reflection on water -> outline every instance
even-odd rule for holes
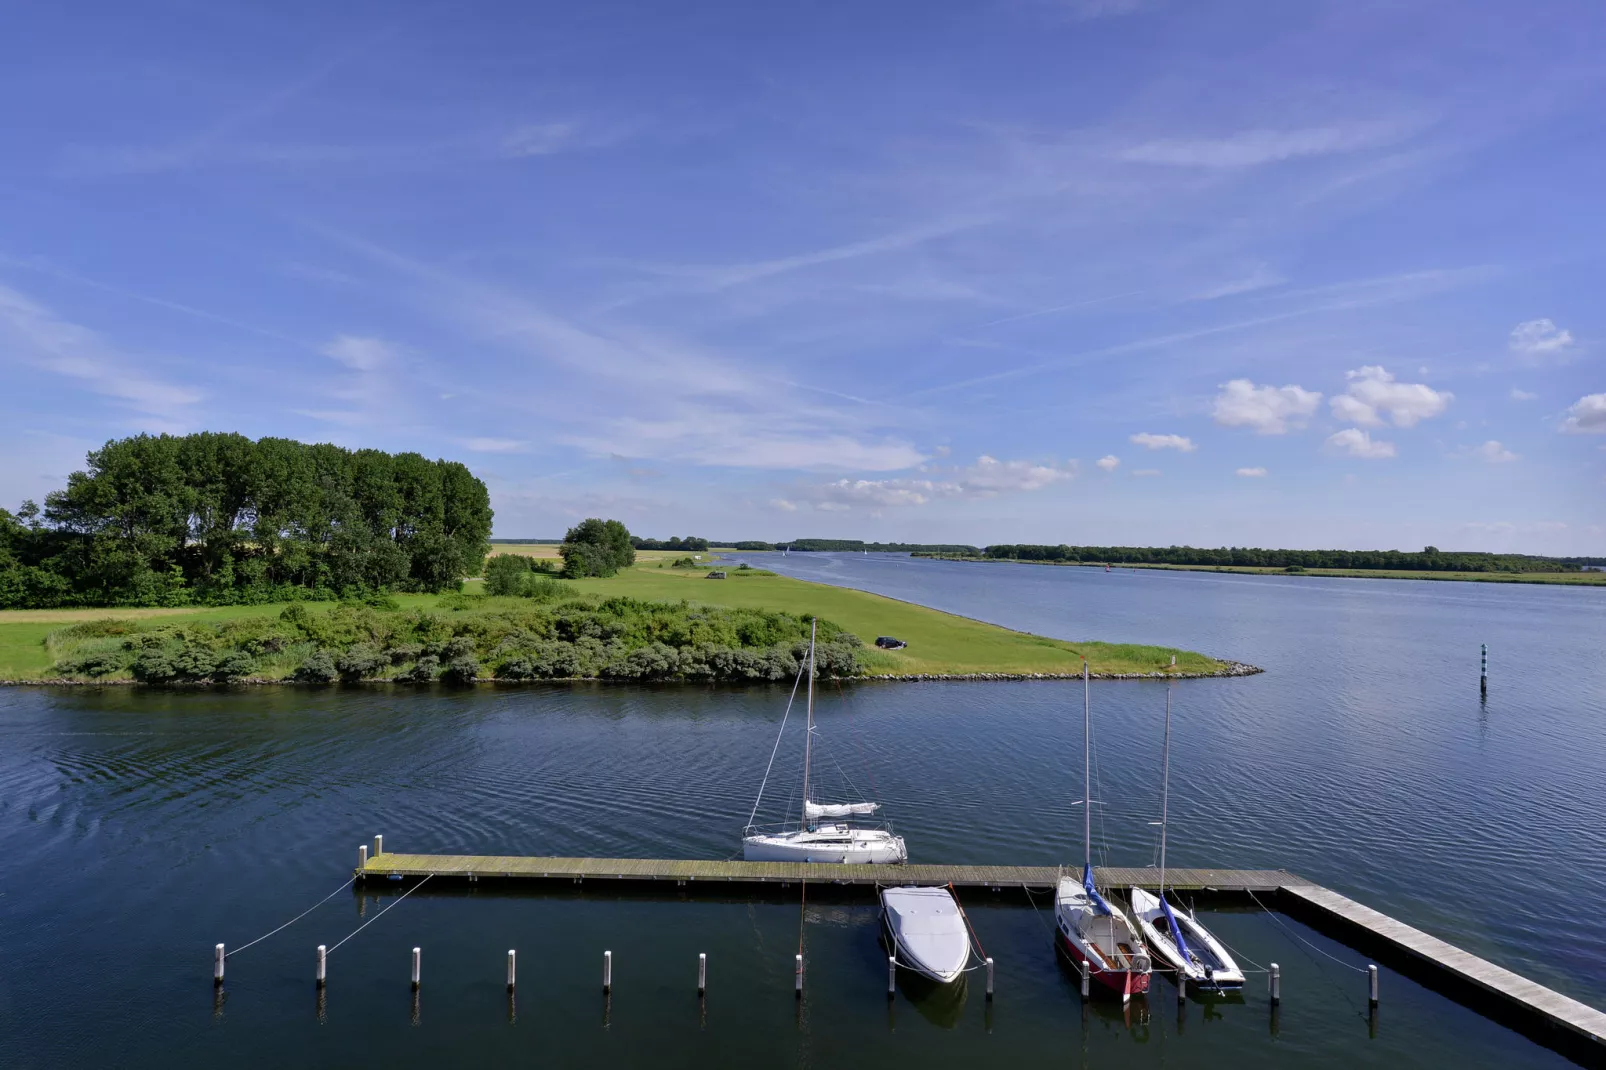
[[[424,887],[330,955],[328,989],[312,985],[315,945],[333,945],[398,897],[389,885],[335,898],[278,936],[230,957],[225,988],[211,986],[212,945],[242,946],[325,897],[376,832],[396,851],[725,858],[734,853],[786,696],[774,689],[552,687],[458,691],[276,688],[234,692],[0,691],[0,1027],[11,1066],[343,1063],[425,1066],[475,1061],[820,1066],[1014,1059],[1143,1066],[1220,1061],[1236,1066],[1566,1065],[1507,1030],[1385,971],[1383,1019],[1368,1018],[1363,978],[1299,944],[1290,930],[1353,967],[1366,960],[1290,921],[1288,932],[1253,911],[1200,911],[1252,969],[1282,963],[1284,1004],[1273,1013],[1259,972],[1240,1000],[1201,996],[1179,1007],[1167,983],[1129,1007],[1079,1000],[1079,979],[1053,953],[1048,903],[966,896],[965,907],[996,966],[996,991],[918,992],[904,977],[889,1004],[877,904],[844,895],[826,901],[626,895],[598,887],[535,895],[484,884]],[[1252,868],[1286,866],[1590,1000],[1606,984],[1606,928],[1573,905],[1606,880],[1606,836],[1597,820],[1606,738],[1600,593],[1427,584],[1360,585],[1123,573],[1115,594],[1078,569],[971,569],[938,593],[995,601],[955,607],[1047,633],[1155,639],[1244,658],[1269,669],[1258,678],[1177,685],[1170,862]],[[825,763],[886,803],[915,860],[1056,865],[1079,854],[1080,692],[1074,683],[860,685],[827,692],[820,707]],[[1097,835],[1108,862],[1142,866],[1153,859],[1163,688],[1095,684]],[[1476,700],[1477,642],[1492,646],[1488,708]],[[411,947],[422,946],[429,970],[415,1002],[408,980]],[[801,943],[808,960],[805,999],[792,999],[792,962]],[[505,989],[506,949],[519,950],[517,1002]],[[614,951],[614,991],[600,992],[602,950]],[[697,954],[709,954],[709,992],[695,996]],[[1495,873],[1512,889],[1496,903],[1483,893]]]

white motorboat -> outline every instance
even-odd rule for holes
[[[1245,976],[1227,949],[1197,920],[1192,911],[1180,913],[1172,908],[1165,895],[1171,720],[1170,692],[1168,687],[1163,755],[1161,834],[1159,864],[1159,895],[1134,886],[1131,891],[1132,912],[1147,942],[1164,967],[1172,970],[1179,984],[1220,990],[1243,988]]]
[[[1084,660],[1084,795],[1081,801],[1084,817],[1084,866],[1081,880],[1064,876],[1058,881],[1055,900],[1056,938],[1060,946],[1075,962],[1087,964],[1092,982],[1117,994],[1125,1004],[1132,995],[1148,991],[1152,964],[1141,933],[1122,909],[1106,900],[1096,889],[1091,856],[1091,752],[1088,670]]]
[[[802,810],[798,821],[775,826],[759,826],[754,824],[770,770],[766,772],[743,838],[743,859],[749,861],[783,861],[858,864],[900,864],[908,861],[904,839],[884,824],[868,828],[850,821],[856,817],[870,817],[880,808],[877,802],[820,803],[811,798],[815,787],[811,775],[815,728],[813,716],[816,622],[812,624],[807,660],[800,674],[808,677],[803,775]],[[772,765],[793,703],[790,699],[770,760]]]
[[[898,964],[936,982],[948,984],[961,978],[971,955],[971,943],[966,922],[957,902],[946,887],[895,887],[882,890],[883,920]]]

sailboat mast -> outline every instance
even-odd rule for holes
[[[808,686],[806,712],[805,757],[803,781],[803,826],[808,827],[808,814],[807,810],[809,799],[813,722],[814,683],[815,665],[815,640],[817,629],[817,617],[811,620],[811,634],[807,660]]]
[[[1162,801],[1161,837],[1159,864],[1160,868],[1159,881],[1160,898],[1164,898],[1165,888],[1169,777],[1169,744],[1171,725],[1171,689],[1168,684],[1166,696],[1166,711],[1163,754],[1163,778]]]
[[[1086,869],[1091,870],[1091,821],[1090,817],[1091,805],[1090,742],[1090,700],[1088,667],[1084,657],[1083,671],[1084,687],[1084,797],[1083,801],[1084,815],[1084,859]]]

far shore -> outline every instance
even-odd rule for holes
[[[1268,576],[1419,580],[1461,582],[1509,583],[1583,587],[1606,586],[1606,571],[1526,573],[1508,572],[1442,572],[1423,570],[1346,569],[1302,568],[1292,571],[1282,567],[1268,566],[1201,565],[1157,563],[1041,561],[1016,558],[987,558],[952,555],[922,554],[925,559],[987,564],[991,563],[1090,568],[1100,570],[1134,570],[1139,569],[1210,572]]]

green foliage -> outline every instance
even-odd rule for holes
[[[309,597],[327,599],[339,592],[451,590],[481,566],[492,517],[487,490],[463,465],[410,453],[390,454],[269,438],[254,441],[238,434],[200,433],[185,436],[143,435],[112,441],[87,456],[87,469],[69,475],[66,487],[47,496],[43,510],[29,501],[15,514],[0,509],[0,608],[111,605],[257,604]]]
[[[569,530],[558,550],[564,562],[563,574],[571,578],[584,577],[610,577],[634,563],[636,554],[628,531],[620,521],[589,518]]]
[[[1159,564],[1281,568],[1286,570],[1320,568],[1452,572],[1557,572],[1578,571],[1582,565],[1571,560],[1527,555],[1472,552],[1443,552],[1429,545],[1420,553],[1395,551],[1289,550],[1232,547],[1211,549],[1187,547],[1054,546],[1022,544],[988,546],[982,554],[987,558],[1012,560],[1098,564]]]
[[[672,537],[666,540],[659,540],[631,537],[630,543],[637,550],[686,550],[704,552],[709,549],[709,540],[698,537]]]
[[[519,555],[506,554],[490,557],[485,568],[485,594],[492,596],[519,596],[542,602],[550,602],[569,596],[570,590],[550,575],[550,563]]]
[[[329,683],[336,679],[338,671],[334,656],[327,650],[319,648],[313,651],[293,673],[291,678],[297,681],[313,683]]]
[[[698,562],[692,556],[683,556],[672,560],[670,567],[677,569],[690,569],[700,567]]]

